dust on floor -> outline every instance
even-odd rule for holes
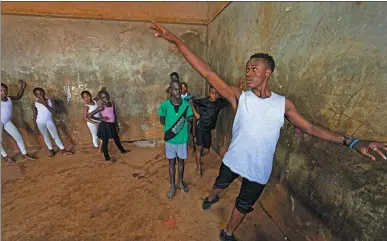
[[[211,153],[204,157],[205,168],[204,177],[198,178],[195,174],[195,165],[191,157],[186,160],[185,179],[190,191],[186,194],[178,190],[174,199],[170,201],[165,197],[169,188],[168,163],[164,155],[163,147],[145,148],[124,144],[133,151],[123,155],[113,148],[112,153],[116,155],[118,161],[113,164],[105,163],[101,155],[85,147],[78,149],[73,156],[57,156],[48,158],[45,150],[36,155],[40,158],[35,161],[23,161],[19,158],[16,164],[2,163],[2,240],[7,241],[66,241],[97,241],[134,240],[141,241],[164,240],[187,241],[218,241],[219,230],[226,225],[240,187],[240,180],[236,180],[221,196],[221,201],[208,211],[202,211],[201,202],[208,193],[217,175],[221,161],[215,154]],[[249,214],[236,233],[243,241],[283,241],[285,237],[273,222],[257,204],[253,213]]]

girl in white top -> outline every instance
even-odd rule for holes
[[[32,108],[36,134],[38,135],[38,128],[43,136],[45,144],[46,144],[50,152],[49,156],[51,157],[55,155],[52,144],[50,140],[48,132],[50,133],[56,144],[60,149],[62,155],[72,155],[73,153],[65,150],[64,146],[58,134],[57,129],[54,123],[52,118],[52,114],[55,111],[52,104],[51,100],[45,98],[45,91],[41,88],[34,88],[33,92],[37,99],[33,104]]]
[[[20,88],[19,92],[18,92],[17,96],[8,96],[8,88],[6,84],[1,83],[1,117],[0,132],[1,130],[0,136],[2,143],[2,132],[4,128],[8,134],[9,133],[17,143],[22,155],[25,160],[35,160],[35,158],[28,156],[24,142],[22,137],[20,133],[15,126],[11,121],[12,117],[12,100],[17,100],[21,99],[24,93],[25,87],[26,89],[26,84],[23,80],[19,80]],[[10,158],[0,143],[1,154],[4,160],[11,163],[16,162],[11,158]]]
[[[92,141],[95,148],[98,148],[97,151],[100,152],[101,142],[99,146],[98,142],[98,138],[97,134],[99,122],[98,118],[101,118],[101,113],[99,112],[92,116],[98,119],[94,119],[88,118],[88,113],[92,112],[98,108],[98,105],[95,98],[93,101],[91,93],[88,91],[84,91],[80,94],[85,101],[86,102],[84,106],[83,113],[83,118],[86,122],[92,136]]]

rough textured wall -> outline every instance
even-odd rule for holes
[[[208,57],[212,67],[225,79],[236,85],[238,77],[244,75],[244,67],[249,56],[257,52],[269,52],[276,59],[277,67],[270,81],[270,86],[272,90],[293,100],[301,113],[313,123],[328,127],[335,131],[367,139],[376,139],[387,142],[387,71],[385,67],[387,63],[387,4],[366,2],[326,3],[259,3],[253,2],[239,3],[233,2],[208,27]],[[282,133],[282,137],[277,147],[274,169],[270,184],[261,198],[260,202],[292,240],[334,240],[334,236],[342,240],[385,240],[387,232],[386,196],[387,192],[386,165],[380,158],[374,163],[343,146],[328,143],[303,134],[287,123]],[[233,117],[228,109],[221,114],[214,140],[214,146],[222,155],[226,150],[231,137],[231,129]]]
[[[33,99],[32,88],[39,86],[44,88],[49,96],[53,97],[60,112],[55,118],[60,134],[67,143],[92,143],[86,124],[82,119],[82,112],[84,103],[79,94],[84,90],[90,90],[94,96],[102,86],[106,86],[113,99],[116,103],[121,127],[121,140],[130,140],[161,138],[163,132],[157,116],[156,117],[161,97],[166,98],[165,91],[169,83],[169,74],[175,70],[179,73],[182,80],[187,82],[191,90],[195,93],[202,94],[204,86],[202,78],[192,69],[169,43],[155,38],[152,31],[147,28],[148,23],[134,22],[71,19],[2,15],[1,72],[2,82],[9,84],[11,94],[16,94],[18,89],[17,80],[22,79],[27,81],[28,86],[21,102],[15,101],[14,106],[13,120],[21,130],[28,146],[38,143],[44,147],[42,140],[32,135],[32,111],[30,104]],[[204,56],[206,39],[206,27],[197,25],[184,25],[172,24],[167,26],[182,37],[200,55]],[[6,145],[12,143],[9,136],[4,133]]]
[[[33,2],[1,2],[1,8],[2,14],[14,14],[23,15],[46,16],[86,18],[125,20],[147,21],[154,20],[162,22],[183,23],[206,24],[210,22],[229,2],[190,2],[186,1],[184,2],[70,2]]]
[[[68,17],[85,18],[104,19],[127,20],[146,21],[155,20],[164,22],[206,24],[208,18],[207,14],[208,2],[33,2],[1,2],[3,14],[35,15],[40,16],[55,16]]]

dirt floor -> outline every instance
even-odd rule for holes
[[[163,146],[151,148],[136,147],[130,144],[124,144],[133,151],[124,155],[111,148],[117,159],[117,163],[109,164],[104,162],[101,155],[86,147],[79,148],[73,156],[56,156],[50,159],[46,150],[35,154],[40,158],[35,161],[22,161],[19,156],[16,164],[9,164],[2,161],[2,240],[7,241],[50,241],[74,241],[78,240],[91,241],[135,240],[139,241],[164,240],[189,241],[218,241],[219,230],[226,225],[240,187],[240,180],[235,181],[221,196],[221,201],[208,211],[202,211],[201,201],[207,194],[216,177],[221,161],[213,152],[204,157],[205,171],[203,178],[195,177],[195,165],[190,157],[186,162],[185,179],[190,191],[186,194],[178,190],[174,200],[168,201],[166,195],[169,188],[168,175],[168,163],[165,158]],[[257,203],[253,213],[249,214],[235,234],[244,241],[281,241],[287,239]]]

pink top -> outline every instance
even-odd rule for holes
[[[114,109],[114,105],[110,107],[104,106],[104,108],[101,112],[101,113],[104,117],[108,117],[109,119],[106,121],[104,122],[114,123],[115,121]]]

